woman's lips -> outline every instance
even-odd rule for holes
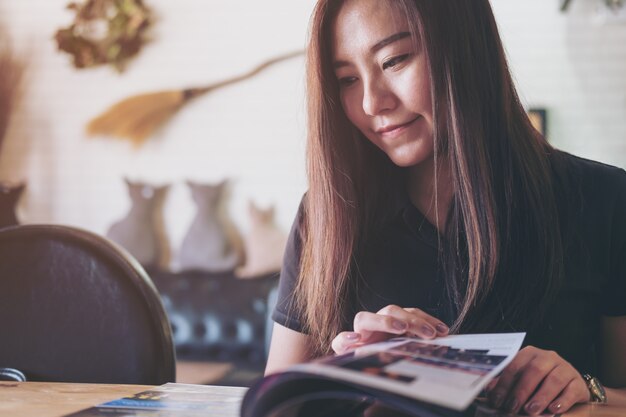
[[[400,134],[422,116],[417,116],[417,117],[403,124],[395,125],[390,125],[379,128],[375,132],[383,137],[387,137],[391,138],[396,136]]]

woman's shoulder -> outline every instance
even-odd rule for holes
[[[551,156],[556,182],[555,186],[570,198],[582,198],[589,203],[593,202],[611,204],[626,204],[626,171],[621,168],[604,163],[577,156],[561,151],[556,151]]]
[[[556,163],[560,163],[562,169],[564,169],[575,175],[585,175],[589,181],[594,181],[603,179],[606,180],[611,180],[611,179],[624,181],[626,177],[626,171],[621,168],[601,162],[574,155],[563,151],[556,151],[551,156],[553,161],[559,161]]]

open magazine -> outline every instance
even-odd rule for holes
[[[490,381],[512,360],[522,344],[525,333],[507,333],[503,334],[484,334],[456,335],[430,340],[397,338],[384,342],[364,346],[345,354],[291,367],[286,371],[265,377],[255,384],[247,393],[243,401],[241,413],[242,417],[316,417],[372,415],[372,410],[378,407],[412,416],[427,417],[446,417],[490,415],[486,407],[482,415],[475,400]]]
[[[201,385],[173,383],[169,383],[129,396],[110,401],[68,415],[65,417],[193,417],[234,416],[238,415],[241,398],[246,389],[241,387],[213,387]]]

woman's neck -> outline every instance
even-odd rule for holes
[[[435,163],[434,159],[428,160],[409,168],[409,176],[407,186],[407,190],[409,198],[412,203],[426,218],[431,223],[442,233],[445,229],[447,217],[454,193],[448,160],[444,158],[440,158],[437,164],[437,173],[435,173]]]

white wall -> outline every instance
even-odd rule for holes
[[[15,115],[0,162],[0,179],[13,181],[28,180],[28,192],[21,204],[21,219],[25,222],[56,222],[72,224],[104,233],[110,224],[125,214],[129,204],[122,176],[159,183],[173,183],[166,209],[166,221],[175,245],[182,237],[195,209],[183,180],[217,181],[225,177],[233,178],[230,212],[244,233],[247,226],[247,200],[251,198],[263,205],[276,204],[279,224],[288,230],[305,187],[304,168],[304,59],[298,58],[279,64],[249,80],[209,94],[186,106],[167,127],[140,149],[118,140],[85,137],[84,124],[117,100],[142,92],[202,85],[242,73],[274,55],[304,48],[309,16],[313,2],[300,0],[238,1],[151,0],[147,2],[159,16],[153,32],[154,39],[121,76],[109,67],[77,71],[71,66],[68,55],[57,52],[52,38],[55,30],[71,22],[72,14],[64,10],[67,0],[0,1],[0,13],[22,51],[27,51],[31,60],[28,87],[23,105]]]
[[[603,24],[604,0],[573,0],[566,14],[559,12],[560,0],[492,0],[492,5],[523,101],[530,107],[544,107],[548,109],[548,133],[550,139],[556,146],[576,154],[626,168],[626,9],[622,12],[620,21],[607,20]]]
[[[183,180],[216,181],[225,177],[235,178],[229,212],[244,233],[248,227],[246,203],[250,197],[264,204],[276,204],[279,224],[287,230],[306,186],[304,171],[304,70],[302,57],[279,65],[255,78],[211,94],[192,103],[143,148],[135,149],[128,143],[114,140],[86,138],[83,132],[85,122],[118,100],[139,92],[201,85],[240,73],[273,55],[304,47],[309,16],[315,0],[236,1],[146,0],[159,17],[153,29],[154,39],[121,76],[108,68],[77,71],[69,64],[68,56],[57,52],[52,37],[56,29],[69,23],[72,15],[63,8],[68,0],[0,0],[0,19],[5,22],[21,51],[29,55],[30,65],[26,95],[13,120],[0,159],[0,180],[28,180],[28,190],[19,208],[23,222],[55,222],[71,224],[103,233],[111,222],[123,216],[128,207],[122,176],[174,185],[168,200],[166,219],[174,247],[181,238],[194,210]],[[626,167],[626,24],[598,25],[594,19],[594,6],[602,0],[573,0],[570,11],[564,15],[558,12],[559,0],[493,0],[493,5],[525,104],[548,108],[550,137],[555,145],[583,156]]]

